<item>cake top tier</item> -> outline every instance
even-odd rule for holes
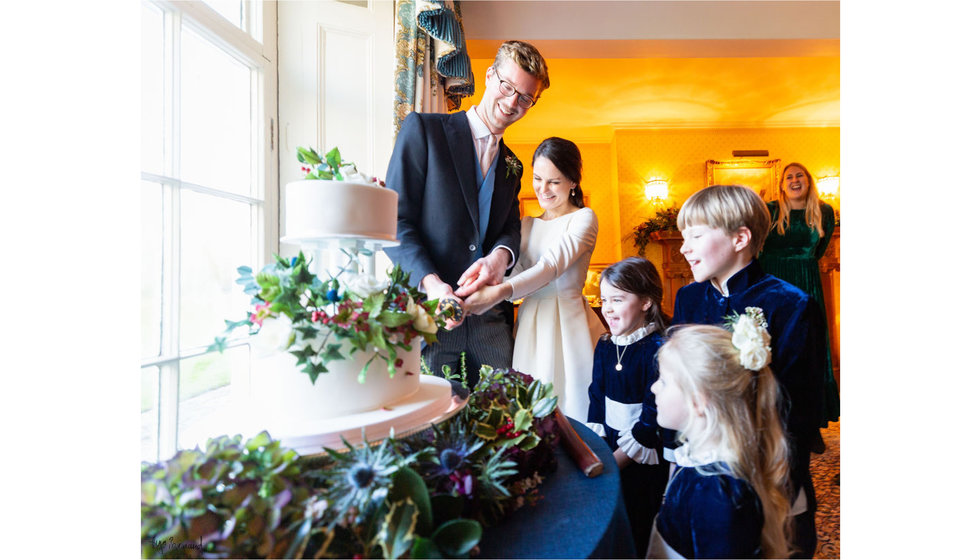
[[[284,242],[302,244],[320,244],[335,239],[352,239],[370,241],[379,246],[390,246],[399,244],[396,238],[398,193],[386,188],[338,181],[305,180],[288,183],[285,188],[285,215]]]

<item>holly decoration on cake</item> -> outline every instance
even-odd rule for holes
[[[356,166],[353,162],[343,161],[337,146],[320,156],[313,148],[297,147],[297,158],[300,163],[304,164],[301,168],[306,175],[303,179],[310,180],[330,180],[377,184],[384,187],[384,182],[376,177],[370,177],[358,171]]]

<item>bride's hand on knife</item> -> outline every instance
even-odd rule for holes
[[[505,282],[500,284],[489,286],[484,286],[469,296],[464,300],[464,304],[467,314],[481,315],[485,312],[511,295],[512,291],[510,284]]]

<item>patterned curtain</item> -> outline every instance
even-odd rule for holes
[[[395,18],[396,63],[394,116],[396,135],[408,112],[449,112],[460,108],[462,98],[474,95],[474,78],[464,38],[460,2],[451,0],[397,0]]]

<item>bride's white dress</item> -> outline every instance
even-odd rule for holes
[[[589,404],[588,388],[592,378],[593,351],[599,336],[606,331],[601,322],[588,305],[582,292],[597,237],[598,223],[595,213],[589,208],[582,209],[548,221],[525,216],[522,220],[520,257],[506,280],[513,288],[512,300],[523,298],[517,317],[513,363],[515,369],[541,380],[553,383],[560,407],[566,416],[586,422]]]

